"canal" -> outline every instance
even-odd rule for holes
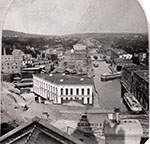
[[[93,74],[95,75],[94,80],[96,90],[98,94],[99,100],[100,105],[101,105],[106,109],[108,109],[113,110],[114,108],[115,107],[120,108],[121,111],[127,111],[127,109],[122,101],[121,96],[121,88],[120,81],[119,79],[113,80],[108,81],[104,82],[101,81],[101,75],[102,73],[106,73],[110,72],[110,68],[109,70],[108,65],[105,61],[97,61],[97,62],[99,65],[99,67],[94,67],[92,63],[93,71],[94,72]]]

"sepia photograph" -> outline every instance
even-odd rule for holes
[[[144,0],[0,0],[0,57],[1,80],[0,87],[1,91],[0,96],[0,143],[3,144],[145,144],[149,137],[149,65],[150,15],[144,10],[150,6],[144,4]]]

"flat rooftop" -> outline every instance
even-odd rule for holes
[[[37,74],[33,75],[44,80],[48,81],[52,83],[55,83],[61,85],[93,85],[93,78],[90,78],[86,76],[87,77],[83,76],[84,77],[80,76],[72,75],[68,75],[64,74],[66,75],[60,74]]]
[[[111,50],[118,54],[130,54],[125,51],[126,50],[119,49],[115,49],[117,48]]]
[[[124,69],[125,69],[131,73],[131,72],[136,71],[144,70],[148,70],[148,67],[146,67],[142,65],[127,65],[129,66],[125,66]]]
[[[125,59],[119,58],[115,58],[113,61],[116,63],[132,63],[134,62],[130,59]]]

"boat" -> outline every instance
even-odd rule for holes
[[[121,78],[121,73],[119,72],[114,73],[110,72],[108,73],[101,74],[101,81],[105,81],[110,80]]]
[[[123,97],[125,101],[131,110],[135,112],[139,112],[142,111],[142,107],[135,97],[132,93],[126,92]]]

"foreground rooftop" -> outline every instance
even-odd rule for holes
[[[1,137],[0,138],[0,142],[1,144],[10,143],[24,143],[24,144],[28,143],[32,143],[41,144],[44,142],[44,144],[51,144],[49,143],[57,144],[84,144],[84,143],[77,139],[72,136],[71,136],[55,127],[43,120],[37,117],[36,117],[14,129]]]

